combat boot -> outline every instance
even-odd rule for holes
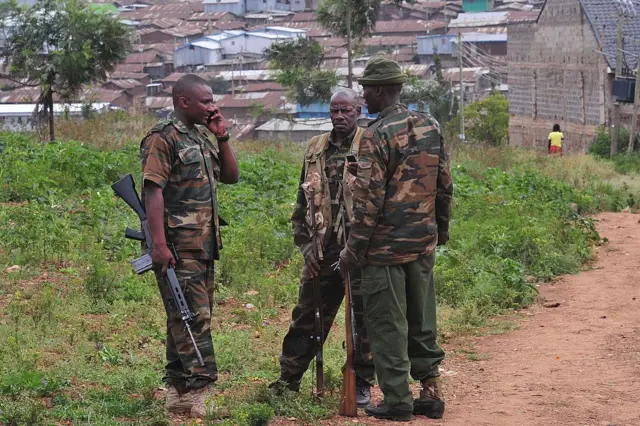
[[[276,381],[272,383],[268,386],[268,392],[273,396],[280,396],[285,393],[286,390],[295,392],[299,392],[300,382],[290,382],[286,380],[281,377]]]
[[[439,377],[431,377],[421,381],[422,387],[419,398],[414,401],[413,415],[423,415],[433,419],[438,419],[442,418],[445,410],[445,404],[443,395],[441,389]]]
[[[189,413],[192,407],[192,403],[183,396],[185,395],[180,395],[176,388],[173,386],[169,386],[167,391],[166,398],[165,406],[166,410],[172,413]]]
[[[413,417],[411,410],[404,410],[397,407],[382,403],[377,406],[367,406],[365,409],[366,414],[374,417],[378,419],[388,420],[393,421],[411,421]]]
[[[209,385],[201,388],[192,390],[188,393],[183,395],[183,397],[188,397],[188,399],[192,405],[190,412],[192,418],[197,418],[204,419],[206,412],[206,407],[205,403],[206,398],[209,394],[210,389]]]
[[[369,382],[358,377],[356,377],[356,400],[357,406],[361,408],[366,407],[369,403],[371,399],[371,386]]]

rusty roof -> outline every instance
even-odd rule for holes
[[[155,43],[153,44],[137,44],[132,47],[132,52],[135,53],[135,52],[154,51],[161,53],[169,53],[173,54],[175,50],[175,45],[172,43]]]
[[[206,22],[210,20],[214,23],[218,20],[223,19],[221,18],[231,17],[235,18],[235,15],[229,12],[198,12],[200,13],[195,13],[188,17],[186,21],[204,21]]]
[[[296,13],[289,19],[293,22],[315,22],[316,19],[315,12],[298,12],[300,13]]]
[[[103,86],[105,86],[109,84],[116,86],[119,88],[124,90],[138,87],[142,85],[143,84],[134,79],[113,79],[104,83]]]
[[[146,64],[152,62],[159,62],[165,59],[158,53],[154,51],[147,51],[145,52],[140,52],[130,53],[125,60],[125,63],[130,64],[138,64],[136,63]]]
[[[364,42],[365,46],[409,46],[417,44],[417,40],[416,36],[374,36],[365,39]]]
[[[140,80],[147,78],[148,78],[148,74],[144,73],[129,72],[119,71],[115,71],[108,76],[112,80],[125,80],[129,79]]]
[[[143,73],[144,69],[144,64],[142,63],[123,63],[117,65],[115,71],[126,72]]]
[[[168,18],[140,20],[138,28],[143,29],[141,28],[153,27],[162,29],[174,27],[179,25],[184,21],[181,19],[169,17]]]
[[[145,97],[145,105],[148,109],[152,110],[156,110],[168,108],[169,109],[173,109],[173,102],[172,97],[162,96],[158,96],[154,97]]]
[[[248,93],[231,95],[226,95],[220,100],[215,103],[223,109],[222,111],[224,115],[224,108],[249,108],[255,105],[261,105],[266,108],[271,109],[279,109],[285,102],[282,92],[252,92]]]
[[[246,93],[251,92],[281,92],[285,90],[280,84],[273,82],[261,82],[259,83],[252,83],[242,86],[236,88],[237,91],[241,93],[244,92]]]
[[[427,29],[432,30],[446,27],[446,23],[439,21],[411,20],[398,20],[396,21],[378,21],[375,28],[374,34],[397,33],[403,33],[426,34]]]
[[[321,46],[326,48],[329,47],[342,47],[346,45],[346,40],[342,38],[332,37],[330,38],[326,38],[317,40]]]

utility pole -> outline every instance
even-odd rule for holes
[[[464,110],[464,96],[463,73],[463,65],[462,42],[462,34],[460,31],[458,34],[458,53],[459,59],[460,89],[459,94],[460,92],[460,105],[459,109],[460,113],[460,140],[464,142],[466,141],[465,133]]]
[[[629,155],[633,153],[634,149],[634,144],[636,136],[637,121],[638,111],[640,107],[640,58],[638,58],[636,73],[636,79],[635,90],[634,103],[631,127],[629,133],[629,142],[627,154]]]
[[[622,14],[619,14],[617,24],[617,49],[615,73],[615,78],[617,79],[621,77],[623,60],[623,30],[624,20]],[[612,157],[617,154],[620,128],[620,104],[614,100],[613,103],[613,126],[611,137],[611,141],[610,156]]]
[[[352,89],[353,83],[352,54],[351,43],[352,42],[351,27],[351,8],[349,2],[345,0],[346,10],[346,17],[347,39],[348,72],[347,79],[347,84],[349,89]]]

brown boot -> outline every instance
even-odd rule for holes
[[[189,395],[189,399],[192,404],[190,412],[192,418],[197,418],[204,419],[206,414],[206,399],[210,393],[210,389],[209,385],[199,389],[192,390],[187,394],[184,395]]]
[[[175,386],[169,386],[166,396],[165,408],[170,412],[175,413],[189,413],[192,407],[192,403],[185,397],[188,394],[180,395]]]
[[[436,419],[442,418],[445,408],[445,404],[443,394],[441,390],[440,381],[439,377],[434,377],[421,380],[422,388],[419,398],[414,401],[413,415],[424,415],[429,418]]]

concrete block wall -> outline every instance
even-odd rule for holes
[[[583,152],[591,142],[597,126],[604,123],[607,117],[607,89],[609,81],[606,75],[606,62],[603,56],[593,52],[598,49],[596,39],[578,0],[548,0],[536,24],[512,24],[509,28],[508,53],[509,93],[511,121],[510,126],[510,143],[517,146],[526,146],[546,149],[548,133],[555,122],[574,133],[570,152]]]

